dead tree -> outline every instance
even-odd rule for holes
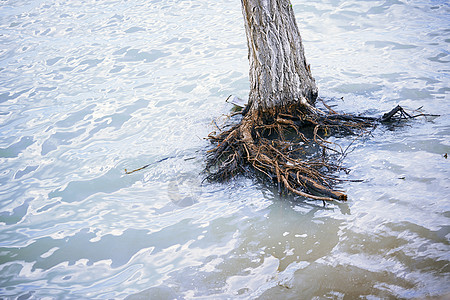
[[[339,179],[331,175],[341,167],[328,159],[330,152],[339,152],[339,148],[326,140],[325,136],[332,134],[359,134],[381,121],[388,121],[398,112],[404,112],[401,108],[378,118],[340,114],[330,109],[319,110],[315,105],[319,93],[309,65],[306,61],[302,41],[290,0],[241,0],[248,46],[250,91],[248,104],[243,111],[241,121],[229,129],[218,133],[212,133],[208,136],[216,147],[208,151],[206,168],[209,180],[224,181],[240,173],[257,172],[273,180],[281,190],[287,190],[297,195],[322,201],[347,200],[347,194],[332,188]],[[316,149],[315,153],[307,155],[311,148]]]

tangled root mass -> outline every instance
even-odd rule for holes
[[[356,116],[337,113],[328,107],[326,113],[315,108],[296,105],[292,105],[268,112],[260,113],[248,113],[243,116],[240,122],[227,130],[219,133],[210,133],[209,138],[216,147],[208,151],[206,170],[208,174],[207,179],[211,181],[225,181],[238,174],[260,173],[278,185],[279,192],[283,189],[300,196],[321,201],[347,200],[346,194],[333,188],[339,180],[334,174],[338,171],[343,169],[336,160],[332,161],[331,157],[337,158],[335,154],[344,155],[344,151],[337,145],[326,140],[327,135],[354,135],[359,136],[368,132],[380,122],[389,122],[395,119],[406,118],[412,118],[399,106],[379,118]]]

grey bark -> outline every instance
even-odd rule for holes
[[[313,105],[318,94],[318,90],[308,64],[306,63],[302,41],[290,0],[241,0],[248,46],[250,67],[249,74],[250,83],[249,106],[250,111],[268,111],[275,107],[287,105],[297,102]]]

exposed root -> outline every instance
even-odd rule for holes
[[[263,114],[249,113],[244,116],[240,123],[227,130],[216,135],[210,134],[209,139],[218,146],[208,151],[206,170],[210,173],[206,178],[213,181],[225,181],[237,174],[245,174],[256,170],[276,183],[280,191],[284,189],[294,194],[311,199],[324,201],[347,200],[347,194],[332,188],[340,180],[332,176],[332,173],[342,169],[338,162],[330,162],[328,152],[337,153],[344,156],[346,152],[340,146],[326,140],[325,136],[332,134],[346,135],[350,134],[360,136],[366,134],[379,123],[393,121],[399,113],[401,118],[412,117],[399,106],[380,118],[367,117],[339,114],[329,108],[326,113],[311,106],[297,106],[294,105]]]
[[[274,113],[269,119],[256,115],[248,114],[244,116],[240,123],[230,129],[215,136],[210,134],[209,138],[218,146],[209,151],[206,168],[210,173],[207,179],[219,181],[224,181],[239,173],[245,173],[249,171],[249,166],[263,174],[278,184],[279,188],[283,188],[299,196],[323,201],[346,200],[348,195],[331,188],[335,181],[333,177],[325,174],[338,170],[340,166],[327,162],[325,151],[342,152],[341,148],[333,146],[331,142],[325,140],[322,136],[334,132],[352,133],[356,130],[362,130],[374,123],[351,116],[332,114],[326,114],[318,110],[311,110],[308,106],[305,112],[304,107],[291,106]],[[318,156],[317,153],[319,148],[322,155]]]

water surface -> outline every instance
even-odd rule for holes
[[[226,184],[201,184],[205,152],[209,145],[204,138],[224,122],[230,107],[224,100],[231,94],[246,98],[249,90],[247,51],[240,1],[172,0],[49,1],[3,0],[0,7],[0,295],[5,298],[36,299],[143,299],[227,299],[232,298],[259,299],[356,299],[416,298],[449,294],[450,248],[449,160],[443,154],[450,152],[449,83],[450,6],[447,1],[428,0],[344,1],[334,0],[292,1],[308,58],[322,96],[337,110],[378,116],[399,104],[410,111],[422,107],[426,113],[442,115],[438,118],[422,118],[394,127],[378,127],[370,137],[355,141],[343,165],[352,171],[340,177],[346,179],[364,179],[363,183],[345,182],[338,187],[349,194],[349,202],[326,205],[291,196],[279,196],[275,189],[252,179],[238,178]],[[150,168],[128,175],[123,172],[151,163]],[[354,141],[351,137],[338,140],[344,147]]]

